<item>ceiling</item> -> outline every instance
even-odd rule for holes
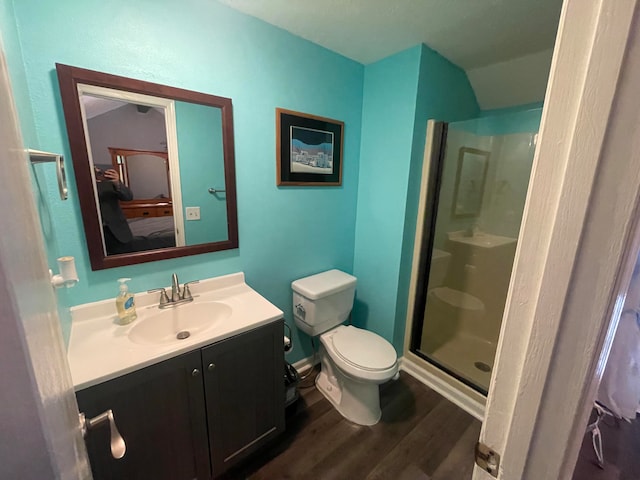
[[[267,22],[365,65],[419,44],[424,43],[466,71],[481,108],[486,110],[543,101],[562,0],[217,0],[222,4]]]
[[[139,114],[146,114],[151,108],[164,116],[164,109],[161,107],[152,107],[133,103],[128,101],[124,101],[108,98],[100,97],[89,94],[84,94],[80,97],[84,108],[85,115],[88,120],[104,114],[116,109],[133,104],[136,108]]]
[[[121,107],[127,105],[127,102],[104,98],[91,95],[81,95],[81,102],[83,103],[86,116],[87,119],[90,119]]]
[[[368,64],[421,43],[426,44],[465,70],[481,67],[549,49],[553,47],[562,0],[218,0],[223,4],[272,24],[361,63]]]

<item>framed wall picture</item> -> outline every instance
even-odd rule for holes
[[[340,186],[342,181],[342,159],[344,122],[288,110],[276,108],[276,156],[277,186]]]

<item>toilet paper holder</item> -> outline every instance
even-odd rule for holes
[[[51,284],[56,288],[60,288],[64,286],[68,288],[73,287],[79,280],[75,265],[75,260],[73,256],[65,256],[57,259],[60,274],[54,274],[51,268],[49,271]]]

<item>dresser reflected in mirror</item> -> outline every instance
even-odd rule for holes
[[[234,248],[238,247],[232,107],[230,99],[58,64],[57,70],[90,260],[94,270]]]

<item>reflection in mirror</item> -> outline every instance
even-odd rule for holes
[[[179,171],[171,173],[167,148],[167,131],[175,127],[171,113],[165,114],[165,109],[172,104],[163,99],[88,85],[79,85],[79,94],[89,156],[95,178],[95,192],[102,230],[103,250],[106,255],[112,255],[185,245],[183,222],[174,220],[171,190],[179,191]],[[175,209],[180,210],[179,198]]]
[[[57,65],[62,97],[91,263],[93,270],[238,247],[233,148],[231,100],[223,98],[61,65]]]
[[[182,204],[186,207],[198,206],[201,219],[209,218],[216,219],[215,223],[200,221],[186,221],[184,231],[187,246],[202,243],[223,241],[227,239],[227,220],[225,174],[222,129],[222,110],[194,103],[175,101],[178,149],[180,157],[179,173],[182,187]],[[209,192],[210,187],[221,192],[213,196]],[[203,175],[202,165],[207,165],[207,175]]]
[[[490,155],[490,152],[466,147],[462,147],[459,151],[458,163],[456,176],[452,214],[453,218],[468,218],[477,217],[481,210]]]
[[[147,152],[139,150],[130,150],[109,148],[112,156],[112,163],[110,167],[115,169],[124,185],[131,191],[132,199],[128,201],[120,200],[119,205],[123,212],[134,239],[140,247],[129,251],[149,250],[156,248],[179,246],[184,245],[183,236],[178,233],[184,229],[180,226],[176,226],[173,215],[168,157],[167,152]],[[101,200],[99,195],[100,212],[102,218],[103,230],[107,228]],[[105,233],[106,254],[118,253],[110,249]]]
[[[123,182],[132,191],[134,200],[147,200],[158,199],[170,202],[170,182],[168,156],[167,152],[136,150],[110,147],[111,163],[107,168],[115,168]]]

